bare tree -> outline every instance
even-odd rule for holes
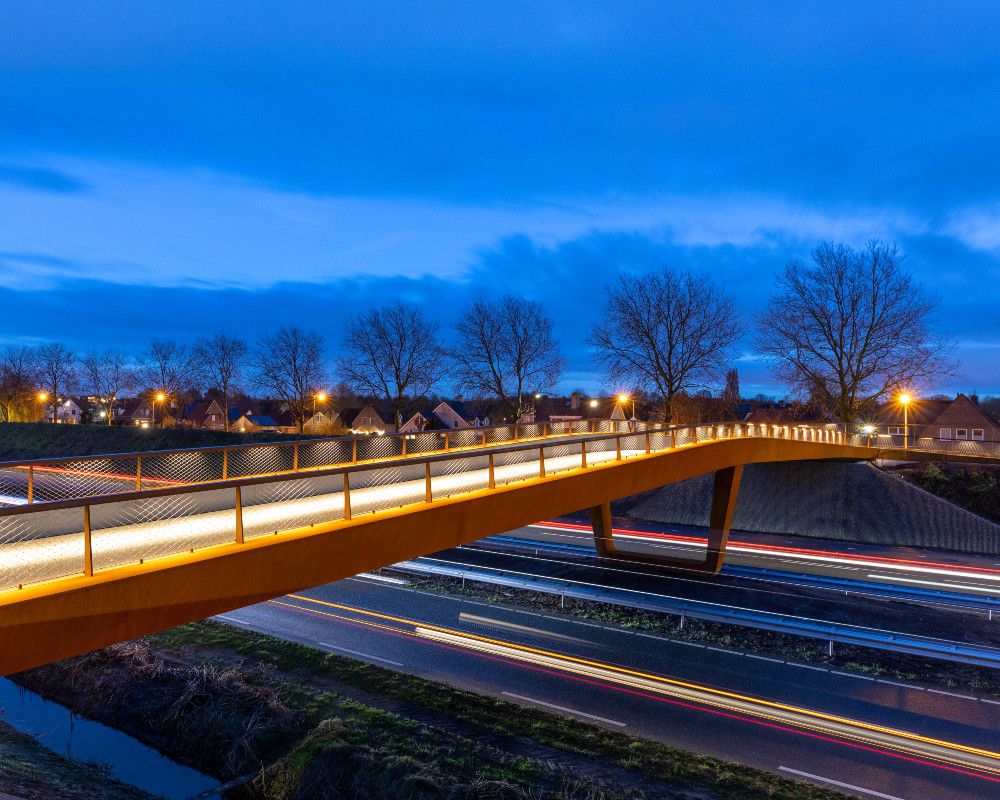
[[[532,409],[534,393],[549,391],[558,381],[565,365],[558,345],[552,336],[552,323],[539,304],[510,295],[494,300],[478,299],[465,311],[456,326],[457,340],[449,356],[454,365],[459,389],[474,395],[498,398],[517,421]]]
[[[222,395],[224,406],[224,430],[229,431],[229,403],[231,395],[238,390],[245,366],[245,361],[248,349],[244,340],[220,333],[207,340],[201,340],[196,344],[193,353],[196,368],[203,379],[207,387],[214,389]]]
[[[193,355],[186,346],[171,340],[154,340],[151,345],[139,374],[139,382],[152,396],[161,393],[166,397],[165,403],[178,402],[191,387],[197,376],[197,371]],[[165,407],[161,419],[161,428],[166,414]]]
[[[313,331],[305,331],[295,326],[287,326],[261,340],[258,347],[258,383],[263,390],[271,393],[273,397],[286,403],[296,419],[299,431],[303,432],[305,419],[313,401],[313,397],[327,376],[323,358],[323,343],[319,334]]]
[[[72,390],[76,383],[76,357],[70,350],[60,343],[48,343],[40,346],[37,350],[38,375],[40,386],[47,396],[51,413],[50,421],[54,424],[57,420],[58,403],[62,396]]]
[[[735,345],[744,332],[739,315],[731,299],[706,276],[666,269],[658,273],[641,276],[623,275],[610,290],[602,321],[593,328],[591,339],[596,359],[613,385],[635,387],[662,402],[664,422],[672,420],[671,404],[678,392],[693,394],[719,378]]]
[[[424,397],[442,377],[444,354],[437,338],[437,326],[426,321],[418,308],[401,303],[368,311],[351,322],[347,330],[344,355],[338,360],[338,371],[354,388],[387,401],[393,407],[396,430],[401,426],[403,410],[408,397]]]
[[[97,396],[106,416],[106,425],[113,425],[115,402],[138,385],[138,377],[136,371],[123,354],[119,351],[109,349],[103,353],[91,352],[82,361],[82,375],[90,392]]]
[[[776,374],[802,393],[820,402],[843,423],[853,423],[863,412],[901,388],[917,389],[931,379],[952,373],[956,365],[949,359],[950,343],[930,331],[929,320],[936,303],[899,267],[903,258],[896,246],[872,240],[861,252],[843,245],[824,243],[813,252],[811,267],[791,262],[777,282],[777,291],[757,326],[759,351],[772,359]]]
[[[36,355],[32,349],[26,346],[10,346],[0,352],[0,422],[11,422],[17,419],[34,419],[34,414],[25,413],[34,401],[34,394],[38,381],[38,373]]]

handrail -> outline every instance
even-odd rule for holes
[[[41,459],[0,462],[0,480],[6,470],[27,470],[27,503],[118,494],[114,482],[133,482],[137,490],[147,491],[149,484],[217,482],[233,476],[235,453],[257,451],[277,469],[253,467],[248,473],[236,466],[242,477],[301,471],[302,455],[322,458],[322,463],[307,465],[312,467],[364,462],[381,462],[401,457],[412,458],[439,452],[465,451],[498,446],[511,442],[554,440],[595,434],[657,429],[665,426],[639,421],[593,419],[476,427],[392,434],[385,436],[347,436],[187,448],[98,455],[52,457]],[[221,454],[221,464],[177,462],[178,457],[211,455]],[[390,454],[359,457],[359,444],[363,443],[368,451],[387,449],[380,442],[390,442],[389,449],[399,450]],[[339,445],[340,455],[334,458],[322,451]],[[35,487],[41,475],[48,481],[44,491]],[[489,441],[498,432],[506,432],[507,438]],[[422,441],[422,447],[406,446],[415,440]],[[66,467],[66,475],[58,475],[60,466]],[[705,422],[702,426],[731,424]],[[41,498],[39,493],[60,496]],[[455,439],[460,437],[465,441],[456,444]],[[189,474],[176,474],[185,468]],[[205,469],[215,473],[206,476]]]
[[[322,477],[421,464],[431,464],[473,457],[478,454],[489,455],[537,450],[563,443],[556,441],[541,447],[536,439],[475,448],[467,448],[401,457],[317,467],[304,467],[296,471],[283,471],[157,488],[40,502],[0,508],[0,518],[34,513],[188,494]],[[572,443],[607,441],[616,442],[616,461],[621,461],[621,439],[630,436],[677,433],[685,431],[694,432],[692,443],[699,444],[735,438],[760,438],[760,433],[731,433],[721,439],[697,438],[697,429],[739,427],[745,431],[765,429],[764,438],[786,438],[766,434],[766,429],[824,430],[821,426],[801,425],[770,425],[755,423],[700,423],[692,425],[661,426],[638,430],[612,433],[578,434]],[[678,445],[672,444],[662,450],[677,449]],[[842,433],[838,441],[830,443],[844,444]],[[588,467],[585,458],[581,466]]]

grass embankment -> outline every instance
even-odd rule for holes
[[[625,630],[651,633],[674,639],[728,648],[738,651],[824,665],[839,670],[869,676],[879,676],[967,690],[1000,697],[1000,671],[967,665],[924,659],[910,655],[845,644],[834,643],[834,655],[830,655],[827,642],[735,625],[687,618],[682,623],[678,615],[644,610],[566,597],[563,602],[558,595],[494,585],[444,577],[418,575],[401,570],[386,569],[381,572],[405,577],[414,589],[471,599],[492,605],[601,623]]]
[[[461,800],[586,798],[593,800],[664,798],[708,800],[834,800],[838,793],[557,716],[218,623],[208,622],[184,626],[169,632],[21,674],[15,679],[153,744],[174,757],[224,779],[255,772],[255,776],[230,795],[248,800],[307,800],[346,797]]]
[[[993,522],[1000,524],[1000,466],[984,465],[967,465],[933,462],[925,465],[910,465],[892,470],[896,474],[939,497],[953,503]]]
[[[274,441],[289,441],[298,438],[310,438],[265,431],[254,433],[243,433],[182,428],[144,429],[135,426],[57,425],[42,423],[0,423],[0,460],[20,460],[37,458],[146,451]]]
[[[0,792],[28,800],[92,800],[97,797],[106,800],[153,800],[151,795],[118,782],[101,766],[82,763],[61,756],[39,743],[35,738],[20,732],[0,720]]]

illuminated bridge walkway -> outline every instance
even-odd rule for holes
[[[704,567],[714,571],[720,567],[744,464],[800,460],[868,460],[895,455],[823,427],[717,424],[604,432],[539,431],[530,440],[468,447],[423,455],[401,450],[398,456],[318,468],[297,463],[284,472],[186,483],[165,479],[155,488],[25,504],[0,509],[0,675],[454,546],[583,508],[593,508],[595,542],[602,553],[614,552],[610,534],[610,501],[700,475],[715,473],[709,542]]]

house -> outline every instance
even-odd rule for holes
[[[305,420],[303,427],[303,432],[316,435],[331,435],[339,432],[343,430],[339,415],[335,412],[329,411],[317,411],[312,416]]]
[[[889,402],[879,409],[877,432],[883,435],[902,437],[907,425],[910,440],[928,439],[936,441],[961,441],[1000,442],[1000,421],[980,408],[972,398],[960,393],[953,399],[932,399],[914,398],[906,409],[905,424],[903,406],[898,402]]]
[[[261,415],[246,413],[241,415],[230,423],[231,430],[242,433],[250,432],[269,431],[279,431],[280,427],[277,421],[272,417],[268,415]]]
[[[213,400],[189,404],[184,410],[182,422],[185,426],[202,429],[219,430],[225,429],[227,413],[220,402]],[[230,418],[234,409],[230,409]]]
[[[370,403],[360,408],[342,409],[339,416],[343,426],[355,433],[384,433],[389,427],[383,418]]]
[[[115,421],[120,424],[134,425],[140,427],[149,427],[154,424],[158,427],[173,427],[179,424],[171,408],[161,403],[157,403],[155,409],[155,416],[152,401],[146,397],[127,399],[123,403],[121,414],[117,416]]]
[[[81,399],[80,404],[72,398],[58,398],[55,404],[48,404],[45,410],[45,419],[51,421],[53,417],[53,410],[55,415],[55,422],[63,424],[78,424],[82,422],[84,401]]]

